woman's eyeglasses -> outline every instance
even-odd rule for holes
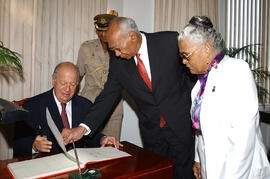
[[[189,59],[193,54],[193,53],[201,49],[203,46],[200,46],[200,47],[196,49],[192,52],[188,53],[184,52],[182,52],[179,54],[182,59],[191,60]]]

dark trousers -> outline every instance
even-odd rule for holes
[[[166,123],[164,127],[160,129],[160,131],[158,139],[155,144],[155,145],[151,150],[156,153],[175,161],[177,163],[174,165],[173,174],[173,178],[176,179],[192,179],[194,178],[192,170],[192,168],[194,160],[194,144],[193,139],[190,135],[191,144],[192,145],[188,146],[181,141],[173,132],[169,127]]]

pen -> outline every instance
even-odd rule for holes
[[[79,173],[79,177],[81,177],[82,176],[82,172],[80,168],[80,164],[78,156],[75,145],[74,141],[72,141],[74,151],[75,155],[78,168]]]

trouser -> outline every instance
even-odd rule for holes
[[[194,142],[192,136],[189,137],[191,141],[189,145],[183,143],[179,138],[179,137],[174,134],[167,124],[162,128],[160,128],[160,130],[158,138],[152,150],[152,151],[168,158],[175,161],[176,162],[173,169],[173,178],[176,179],[192,179],[194,178],[192,170],[192,168],[194,160]]]

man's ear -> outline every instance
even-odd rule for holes
[[[130,31],[129,34],[129,39],[133,41],[137,39],[137,33],[134,31]]]
[[[52,84],[54,87],[55,80],[53,76],[52,77]]]

